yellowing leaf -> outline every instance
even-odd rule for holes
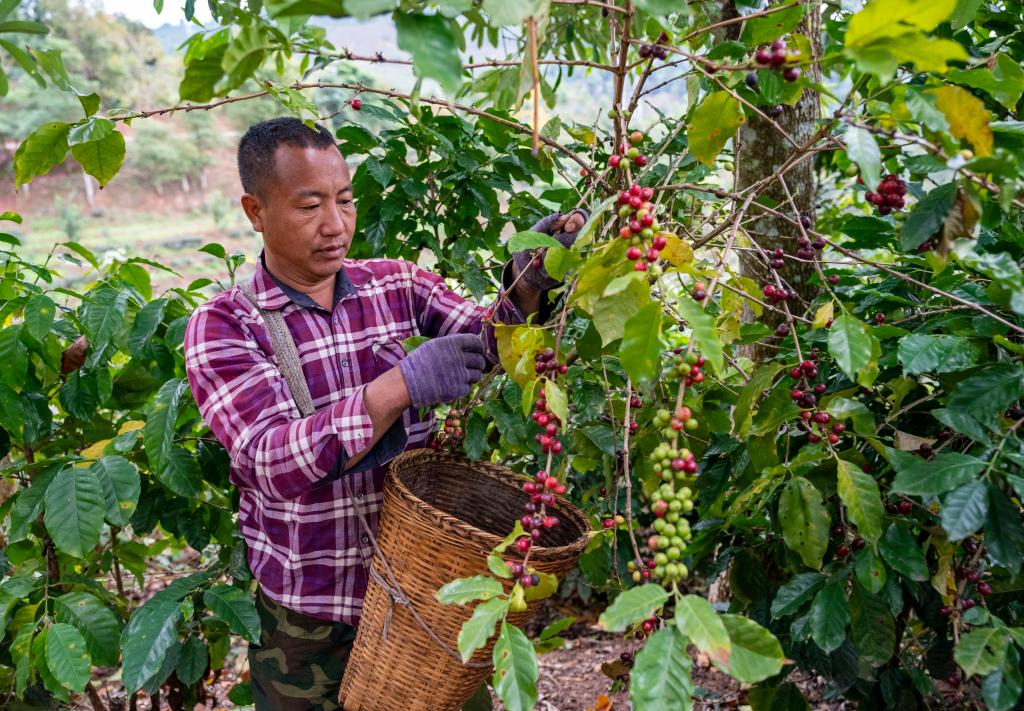
[[[834,303],[830,301],[819,308],[816,312],[813,323],[814,328],[818,329],[825,328],[828,322],[833,319],[834,313]]]
[[[87,459],[93,460],[102,457],[105,448],[111,441],[110,439],[106,439],[97,442],[87,448],[81,452],[81,456]]]
[[[128,421],[123,424],[118,431],[118,435],[134,431],[141,429],[145,426],[145,421]]]
[[[666,240],[666,246],[661,252],[660,256],[675,267],[680,268],[687,263],[692,262],[694,254],[691,245],[673,233],[661,232],[660,236]]]
[[[865,45],[881,38],[901,35],[913,29],[921,30],[926,32],[932,30],[941,22],[949,17],[956,5],[957,0],[901,0],[897,3],[890,0],[871,0],[863,10],[851,17],[845,37],[845,44],[849,47]]]
[[[691,122],[687,127],[690,150],[699,160],[707,165],[713,164],[719,153],[738,127],[746,121],[741,104],[726,91],[718,91],[707,97],[694,111]]]
[[[536,377],[534,366],[533,354],[547,346],[552,339],[543,328],[532,326],[504,325],[497,324],[494,328],[500,362],[506,373],[520,386],[524,386]]]
[[[978,157],[992,154],[993,137],[989,124],[990,116],[982,101],[966,90],[956,86],[944,86],[934,91],[938,108],[945,116],[950,126],[950,131],[954,137],[970,141]]]

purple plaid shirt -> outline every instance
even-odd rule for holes
[[[403,339],[418,335],[434,337],[454,333],[479,333],[484,309],[448,289],[441,278],[408,262],[382,259],[346,261],[338,274],[332,312],[274,278],[266,269],[261,255],[255,278],[255,293],[261,309],[281,309],[296,345],[316,411],[312,417],[301,417],[279,370],[265,322],[236,286],[199,307],[189,321],[185,341],[186,372],[202,417],[231,456],[231,480],[240,491],[239,526],[248,546],[249,564],[267,596],[286,607],[317,618],[357,625],[368,581],[360,554],[372,559],[373,552],[340,479],[344,460],[369,446],[374,428],[363,402],[364,386],[404,358]],[[433,424],[433,414],[407,410],[362,462],[344,474],[375,532],[381,501],[386,462],[404,450],[426,446]],[[507,298],[494,317],[498,323],[523,323],[522,315]],[[487,354],[492,363],[497,361],[492,338],[488,338]]]

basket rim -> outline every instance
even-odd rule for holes
[[[402,481],[399,474],[413,463],[426,459],[450,463],[469,468],[506,486],[514,485],[512,480],[526,482],[529,478],[512,470],[504,465],[482,460],[475,462],[462,455],[436,451],[428,447],[404,451],[389,463],[385,489],[389,488],[422,517],[433,522],[443,517],[451,521],[462,537],[470,540],[489,551],[499,544],[505,537],[482,530],[464,521],[453,514],[436,507],[417,496]],[[559,546],[546,546],[535,544],[531,549],[530,557],[548,560],[559,559],[579,554],[589,545],[592,535],[588,519],[580,509],[563,498],[554,508],[562,519],[571,518],[581,533],[580,537],[570,544]]]

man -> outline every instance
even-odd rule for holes
[[[237,286],[213,298],[193,313],[185,339],[186,371],[201,414],[231,457],[231,479],[240,491],[239,525],[248,547],[249,563],[260,586],[256,601],[263,627],[260,644],[249,649],[250,670],[257,710],[300,711],[337,708],[338,689],[355,633],[368,580],[361,560],[373,555],[342,481],[343,476],[375,529],[387,461],[405,449],[425,446],[433,423],[429,408],[466,397],[485,369],[497,362],[492,333],[481,333],[484,309],[448,290],[441,278],[405,261],[379,259],[359,261],[346,258],[355,230],[356,215],[350,173],[329,132],[319,125],[314,131],[295,118],[278,118],[252,126],[239,143],[238,164],[243,190],[241,205],[264,244],[253,283],[254,305]],[[544,291],[558,285],[523,252],[505,267],[505,287],[526,270],[493,316],[495,322],[520,323],[544,303]],[[259,311],[280,310],[295,343],[316,412],[310,418],[301,416],[279,368],[267,326]],[[570,245],[586,216],[575,211],[570,216],[550,215],[535,226]],[[401,342],[416,334],[432,339],[407,355]]]

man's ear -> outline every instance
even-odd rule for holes
[[[242,207],[255,232],[263,232],[263,207],[259,199],[255,196],[249,193],[244,193],[240,200]]]

